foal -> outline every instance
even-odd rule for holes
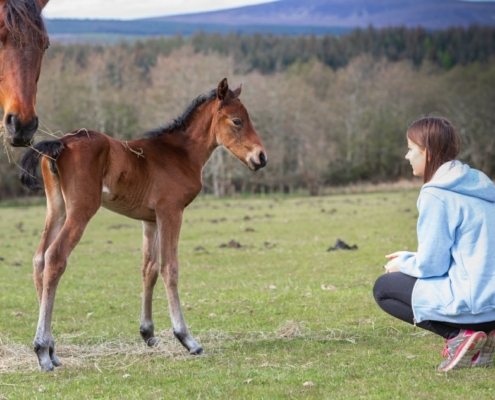
[[[34,259],[34,279],[40,306],[40,311],[34,346],[41,370],[48,371],[61,364],[55,353],[51,324],[56,288],[67,264],[68,257],[81,238],[87,224],[101,206],[131,218],[141,220],[143,225],[143,249],[144,257],[142,269],[143,297],[140,332],[148,346],[157,345],[152,317],[152,298],[154,286],[160,273],[165,284],[174,335],[191,354],[200,354],[204,351],[189,332],[182,313],[178,292],[178,242],[184,208],[192,202],[202,188],[201,174],[203,167],[216,146],[223,145],[252,170],[258,170],[267,164],[266,152],[252,125],[246,109],[239,99],[241,87],[229,91],[227,80],[223,79],[209,95],[197,97],[183,114],[169,125],[146,134],[145,138],[124,142],[119,141],[100,133],[84,129],[70,133],[55,141],[40,142],[26,153],[20,163],[24,170],[21,174],[21,182],[30,189],[40,188],[35,176],[39,156],[43,155],[41,165],[47,199],[47,213],[44,233]]]

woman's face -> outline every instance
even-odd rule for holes
[[[413,170],[413,176],[423,177],[425,172],[426,158],[426,150],[408,139],[408,151],[405,157],[405,159],[409,161]]]

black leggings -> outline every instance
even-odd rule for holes
[[[412,307],[412,292],[417,278],[399,272],[395,272],[381,275],[375,283],[373,290],[375,300],[380,307],[389,314],[401,320],[410,324],[414,324],[414,317]],[[487,333],[495,329],[495,321],[476,324],[456,324],[447,322],[433,321],[423,321],[415,325],[441,336],[446,339],[452,338],[458,335],[461,329],[467,329],[477,331],[483,331]]]

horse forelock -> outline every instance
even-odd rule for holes
[[[10,0],[5,3],[5,25],[11,36],[12,40],[21,46],[30,43],[34,43],[41,42],[41,46],[45,48],[49,42],[47,31],[41,13],[41,9],[36,0]]]
[[[196,99],[192,101],[186,109],[181,115],[174,119],[168,124],[148,132],[144,134],[144,137],[149,138],[154,138],[168,133],[172,133],[176,131],[184,131],[192,122],[197,111],[200,106],[216,98],[217,94],[217,90],[213,89],[209,94],[203,95],[198,96]]]

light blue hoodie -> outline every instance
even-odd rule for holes
[[[452,161],[442,165],[431,180],[422,187],[417,204],[419,215],[417,226],[418,242],[418,251],[414,253],[405,253],[400,256],[399,270],[408,275],[419,278],[415,285],[412,296],[412,306],[416,322],[427,320],[434,320],[465,324],[495,321],[495,186],[485,174],[457,161]]]

